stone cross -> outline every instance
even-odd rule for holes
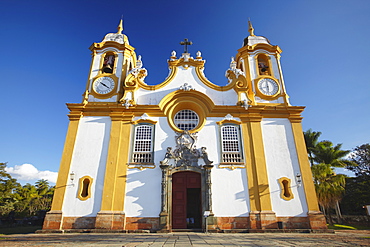
[[[192,45],[193,43],[186,38],[185,37],[184,41],[182,41],[181,40],[180,45],[184,45],[184,53],[188,53],[188,45]]]

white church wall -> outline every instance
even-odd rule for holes
[[[266,158],[267,171],[271,194],[272,208],[276,215],[277,216],[307,216],[308,210],[303,188],[302,186],[297,186],[295,177],[297,173],[301,174],[300,170],[297,155],[294,139],[290,121],[288,119],[278,118],[266,118],[261,121],[265,156]],[[281,190],[278,179],[285,176],[291,180],[291,188],[294,198],[288,201],[280,197]]]
[[[145,169],[141,171],[138,169],[129,169],[127,173],[126,193],[125,202],[125,206],[124,211],[126,217],[158,217],[160,212],[161,200],[161,170],[158,166],[154,169]]]
[[[233,90],[225,91],[221,92],[207,87],[200,80],[197,75],[194,67],[190,67],[186,69],[182,67],[178,67],[177,73],[171,82],[160,90],[154,92],[152,91],[139,88],[136,93],[136,98],[137,104],[146,105],[155,105],[159,103],[166,95],[174,91],[178,90],[186,83],[190,86],[197,91],[201,92],[211,98],[213,102],[217,105],[235,105],[238,99],[236,92]]]
[[[161,209],[161,170],[159,166],[161,160],[163,160],[166,152],[167,147],[171,147],[175,149],[175,144],[174,131],[168,126],[167,118],[163,117],[149,117],[150,120],[157,121],[155,126],[154,147],[154,163],[157,167],[153,169],[146,169],[142,171],[138,169],[129,169],[127,175],[125,206],[125,215],[128,217],[158,217]],[[141,117],[133,119],[137,120]]]
[[[63,207],[63,216],[95,216],[100,210],[101,202],[105,171],[106,159],[108,151],[111,123],[110,117],[83,117],[80,121],[74,149],[69,173],[74,172],[75,174],[74,185],[70,185],[70,181],[68,181]],[[94,179],[91,186],[91,197],[84,201],[77,198],[77,194],[79,190],[79,178],[84,176],[89,176]]]
[[[221,146],[220,139],[219,126],[216,122],[223,120],[223,118],[208,118],[205,127],[198,133],[199,139],[197,147],[207,147],[208,158],[213,162],[214,168],[212,168],[211,176],[212,188],[212,199],[213,213],[219,217],[227,217],[248,216],[249,212],[249,199],[247,178],[245,169],[238,169],[232,170],[225,168],[222,169],[218,168],[220,161],[221,152],[220,150]],[[239,120],[236,117],[235,120]]]

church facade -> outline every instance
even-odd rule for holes
[[[92,52],[92,62],[82,103],[68,104],[70,120],[51,210],[46,216],[43,230],[81,229],[124,230],[131,231],[144,230],[168,232],[178,229],[206,229],[216,231],[235,229],[261,230],[266,229],[326,229],[325,219],[319,210],[306,151],[301,124],[303,107],[290,105],[284,83],[280,60],[281,48],[273,45],[264,37],[254,35],[253,26],[249,24],[249,35],[226,71],[227,85],[219,86],[209,81],[203,72],[205,63],[199,51],[194,58],[187,50],[179,56],[173,51],[168,61],[169,75],[161,84],[147,86],[145,79],[147,72],[140,57],[135,52],[123,30],[121,21],[117,33],[108,33],[102,42],[93,44],[90,48]],[[185,47],[191,43],[185,39]]]

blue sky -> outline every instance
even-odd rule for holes
[[[32,182],[48,171],[57,172],[62,152],[68,123],[66,103],[80,103],[84,92],[91,60],[89,46],[94,42],[100,42],[106,33],[115,32],[121,16],[124,15],[124,32],[138,55],[142,55],[144,66],[148,71],[147,84],[161,83],[168,74],[167,61],[172,50],[182,53],[183,49],[178,43],[186,37],[194,43],[189,49],[193,56],[199,49],[206,60],[205,73],[209,80],[218,85],[224,85],[228,82],[224,75],[230,63],[230,57],[236,54],[248,32],[248,16],[252,21],[256,35],[266,36],[272,44],[280,46],[283,51],[281,60],[286,86],[292,105],[306,106],[303,123],[303,128],[322,132],[322,140],[330,140],[334,143],[343,143],[343,148],[348,149],[369,142],[370,134],[370,65],[369,61],[370,53],[369,43],[370,35],[370,1],[364,0],[344,1],[340,0],[282,1],[217,0],[209,1],[204,0],[110,1],[81,0],[49,1],[2,0],[0,12],[1,50],[0,69],[2,76],[1,82],[0,162],[8,162],[8,168],[30,163],[34,168],[24,169],[23,173],[32,170],[34,175],[19,181]]]

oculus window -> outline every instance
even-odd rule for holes
[[[199,117],[196,112],[195,112],[191,110],[185,109],[186,110],[182,110],[176,113],[174,117],[174,124],[180,129],[185,131],[186,130],[192,130],[196,128],[198,126],[199,122]]]

